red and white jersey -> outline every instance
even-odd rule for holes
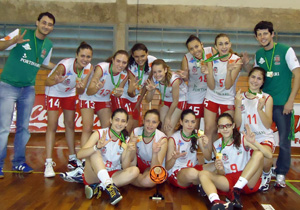
[[[167,138],[167,137],[164,133],[157,129],[156,128],[155,134],[152,138],[150,142],[146,143],[145,142],[143,138],[143,141],[139,141],[137,144],[137,155],[143,162],[145,164],[150,167],[151,166],[152,156],[152,149],[153,141],[157,142],[162,138]],[[133,132],[135,136],[142,136],[143,130],[145,128],[141,127],[136,127]],[[165,158],[162,165],[165,166]]]
[[[98,65],[101,69],[103,73],[101,79],[100,77],[100,81],[106,80],[104,85],[97,93],[92,96],[90,100],[97,102],[105,102],[110,101],[110,97],[111,93],[115,87],[115,86],[112,81],[110,71],[111,64],[106,62],[101,62],[96,65],[96,68]],[[127,71],[124,70],[118,74],[114,75],[113,76],[114,83],[117,85],[119,80],[120,80],[120,84],[127,76]]]
[[[257,96],[255,98],[251,99],[246,96],[246,92],[241,95],[243,96],[242,103],[241,112],[242,110],[242,122],[240,128],[240,132],[245,131],[245,124],[248,124],[250,127],[252,132],[256,135],[255,139],[260,143],[261,143],[266,140],[267,140],[271,142],[275,145],[275,143],[272,129],[268,129],[264,126],[257,110],[258,103],[259,99]],[[262,92],[263,96],[266,98],[266,102],[268,100],[270,95],[266,93]],[[265,107],[264,106],[263,111],[265,111]]]
[[[76,86],[77,70],[75,66],[76,59],[74,58],[66,58],[59,62],[52,70],[48,76],[48,77],[55,71],[58,66],[59,65],[63,65],[65,70],[63,76],[67,76],[64,81],[55,85],[51,86],[45,86],[45,93],[47,96],[60,97],[68,97],[75,96],[76,94]],[[80,78],[83,79],[89,74],[91,66],[90,62],[88,65],[83,68],[83,73],[82,73]]]
[[[241,133],[241,143],[239,148],[236,148],[232,142],[230,145],[226,145],[222,150],[222,138],[220,138],[213,143],[213,145],[216,150],[219,154],[221,150],[222,156],[222,161],[224,166],[225,174],[235,173],[241,171],[243,171],[246,165],[250,159],[250,150],[244,146],[244,137]]]
[[[159,82],[153,77],[153,80],[155,84],[159,84],[156,88],[160,91],[161,95],[161,99],[163,99],[163,94],[164,96],[164,101],[169,102],[173,102],[172,93],[172,86],[176,80],[180,80],[179,91],[179,101],[187,101],[187,86],[180,76],[175,73],[172,72],[172,76],[170,80],[170,84],[165,90],[165,86],[164,84]]]
[[[115,141],[113,140],[103,147],[100,151],[101,151],[102,158],[107,170],[110,171],[116,170],[120,170],[121,168],[121,160],[122,154],[124,150],[120,145],[121,145],[120,141],[122,140],[118,139]],[[106,137],[106,141],[107,140],[111,139],[110,132],[110,128],[105,128],[103,129],[98,129],[97,131],[99,135],[99,139],[100,139],[103,133],[103,131],[107,131]]]
[[[88,88],[94,73],[94,71],[92,71],[89,78],[88,83],[87,81],[86,87],[84,93],[79,95],[79,99],[82,100],[92,101],[91,100],[92,96],[90,96],[86,94],[87,90],[87,88]]]
[[[214,90],[207,88],[207,90],[205,98],[213,102],[220,104],[230,105],[234,105],[234,98],[236,94],[236,84],[239,77],[240,73],[239,74],[234,82],[234,85],[228,90],[225,89],[225,82],[227,71],[227,64],[233,62],[237,62],[240,58],[240,57],[232,53],[229,59],[225,61],[217,60],[213,61],[213,73],[215,82],[215,86]]]
[[[192,143],[190,139],[188,141],[184,139],[182,135],[181,130],[178,131],[177,131],[170,137],[169,141],[174,141],[174,145],[176,146],[176,150],[180,144],[180,153],[187,152],[187,153],[185,156],[177,158],[173,166],[168,172],[168,176],[171,176],[173,172],[182,168],[191,167],[193,167],[197,165],[198,163],[197,155],[197,151],[191,152],[190,149],[192,145]],[[198,141],[197,144],[198,146]]]
[[[185,56],[186,61],[188,64],[189,73],[188,90],[188,104],[202,104],[206,94],[207,86],[207,75],[202,73],[201,70],[201,66],[197,67],[197,61],[194,56],[190,53],[186,53]],[[211,47],[205,47],[203,52],[205,53],[205,57],[206,59],[212,56],[213,55],[213,51]]]
[[[146,72],[148,73],[144,73],[140,84],[143,86],[146,82],[149,76],[152,69],[152,65],[153,61],[157,59],[156,57],[149,55],[147,57],[148,61],[149,71]],[[138,90],[136,90],[136,96],[134,97],[130,97],[127,92],[128,88],[128,82],[130,81],[127,81],[124,87],[124,91],[122,96],[121,97],[121,98],[125,98],[132,102],[137,102],[138,96],[140,93],[140,91]],[[137,64],[135,64],[129,67],[129,73],[133,74],[136,79],[136,81],[139,80],[139,72],[140,74],[140,78],[142,75],[142,70],[139,70]]]

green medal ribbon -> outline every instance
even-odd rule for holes
[[[39,58],[41,53],[42,48],[43,49],[45,41],[45,40],[44,38],[42,46],[40,52],[40,53],[38,53],[37,48],[36,34],[36,30],[34,33],[35,48],[36,58],[36,62],[39,63]]]
[[[162,101],[164,102],[165,95],[167,86],[165,84],[164,88],[164,92],[162,96]],[[161,85],[159,81],[159,87],[161,90]]]
[[[150,136],[146,136],[144,135],[144,131],[143,129],[142,136],[144,138],[149,138],[154,136],[156,132],[154,131]]]
[[[82,72],[83,74],[83,69],[80,71],[76,66],[77,77],[80,78],[81,78]]]
[[[258,93],[253,92],[249,89],[251,88],[248,88],[248,92],[251,94],[255,95],[256,96],[258,94],[262,94],[262,91],[261,91]]]
[[[121,79],[121,75],[120,74],[118,82],[116,85],[114,81],[112,67],[113,66],[111,63],[110,70],[111,80],[114,86],[114,88],[118,88],[120,84]]]
[[[140,86],[142,84],[143,76],[144,75],[144,70],[145,70],[145,64],[142,71],[142,75],[140,76],[140,66],[138,65],[138,80],[140,80],[139,83]],[[141,79],[141,80],[140,79]]]
[[[216,57],[220,54],[218,53],[215,54],[209,58],[203,61],[206,63],[211,62],[216,60],[221,59],[228,56],[230,53],[227,54],[222,56]]]
[[[194,56],[192,57],[196,60],[197,66],[198,67],[200,67],[201,59],[199,59]],[[205,53],[203,50],[202,55],[202,60],[205,61]]]
[[[122,132],[121,131],[121,136],[115,132],[112,128],[110,128],[111,131],[118,139],[122,140],[120,141],[126,143],[125,138]]]
[[[266,53],[265,56],[265,60],[268,70],[268,72],[271,72],[272,68],[273,60],[274,60],[274,56],[276,45],[276,43],[274,43],[273,47],[272,58],[271,56],[270,67],[268,61],[266,57]],[[264,52],[265,54],[265,51]]]
[[[182,129],[181,133],[184,138],[189,139],[193,137],[197,138],[199,137],[195,134],[189,135],[191,136],[186,136],[183,131]]]
[[[229,138],[225,144],[224,143],[224,138],[222,138],[222,147],[219,153],[221,153],[221,152],[225,147],[226,145],[227,147],[228,142],[232,139],[232,135],[230,138],[230,140]]]

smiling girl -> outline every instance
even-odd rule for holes
[[[83,41],[76,50],[76,58],[68,58],[60,61],[50,73],[45,82],[46,86],[45,90],[47,111],[48,116],[47,121],[48,124],[46,134],[46,159],[44,175],[46,177],[54,177],[55,175],[53,168],[55,164],[52,160],[52,153],[54,145],[56,129],[57,129],[59,109],[63,110],[64,117],[65,133],[70,154],[69,157],[68,169],[74,169],[82,164],[76,157],[74,141],[74,125],[76,101],[76,93],[83,93],[93,68],[90,63],[92,58],[93,52],[92,47]]]
[[[149,103],[152,100],[156,89],[160,91],[161,96],[161,100],[160,102],[161,106],[160,111],[160,118],[162,122],[162,130],[167,136],[171,136],[177,123],[179,120],[181,112],[186,108],[187,94],[187,86],[178,74],[172,72],[170,68],[165,62],[165,61],[161,59],[156,59],[152,65],[153,77],[147,80],[146,88],[148,92],[147,91],[146,99]]]
[[[242,64],[239,56],[233,53],[231,47],[231,43],[228,36],[225,34],[219,34],[215,39],[215,48],[217,49],[218,53],[213,56],[212,62],[207,63],[207,65],[201,68],[207,68],[207,70],[202,70],[207,73],[207,84],[208,88],[206,94],[204,102],[205,109],[204,110],[205,133],[209,139],[210,142],[208,150],[212,151],[212,144],[215,139],[217,139],[217,132],[216,119],[218,115],[225,112],[234,115],[234,99],[236,91],[236,85],[239,74]],[[209,161],[208,157],[204,157]]]
[[[268,150],[274,154],[275,148],[275,143],[272,129],[271,128],[272,123],[273,99],[269,94],[262,92],[262,89],[266,76],[265,70],[259,67],[255,67],[249,72],[248,81],[249,88],[247,92],[241,93],[238,91],[235,98],[235,118],[236,126],[240,128],[240,132],[245,131],[245,124],[249,124],[251,129],[256,135],[256,140],[261,144]],[[269,183],[271,179],[271,167],[273,163],[273,158],[264,158],[264,166],[263,170],[262,183],[260,187],[260,191],[267,191],[269,188]]]

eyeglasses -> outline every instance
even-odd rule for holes
[[[231,127],[233,124],[226,124],[224,125],[219,125],[217,126],[220,130],[221,129],[227,128],[227,129]]]

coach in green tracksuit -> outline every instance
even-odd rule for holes
[[[50,12],[40,13],[36,22],[36,30],[26,29],[17,29],[4,38],[0,40],[0,50],[10,50],[10,53],[1,75],[0,76],[0,178],[4,178],[3,170],[4,160],[6,156],[7,144],[11,121],[12,116],[14,109],[14,104],[16,104],[17,113],[16,130],[14,145],[14,154],[12,170],[26,173],[30,173],[34,170],[26,164],[25,155],[25,148],[30,136],[28,129],[30,117],[35,98],[35,87],[34,89],[36,75],[41,66],[48,68],[52,68],[54,64],[50,63],[50,59],[52,52],[52,42],[47,37],[53,30],[55,22],[55,18]]]

